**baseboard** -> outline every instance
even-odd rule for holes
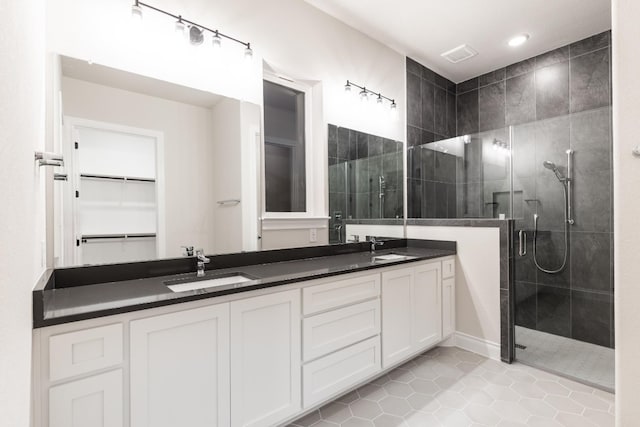
[[[455,334],[440,345],[445,346],[454,346],[480,355],[494,360],[501,361],[501,349],[499,344],[460,332],[455,332]]]

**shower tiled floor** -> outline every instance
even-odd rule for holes
[[[494,426],[503,427],[519,426],[540,427],[614,427],[614,395],[518,363],[509,365],[494,361],[460,349],[439,347],[424,354],[389,373],[294,422],[290,426],[311,427],[363,427],[367,426],[386,427],[458,427]]]
[[[611,390],[614,390],[614,350],[609,348],[579,341],[522,327],[516,326],[515,336],[517,344],[526,347],[525,349],[516,348],[516,359],[530,365],[554,372]]]

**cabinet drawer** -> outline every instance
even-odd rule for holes
[[[106,326],[66,333],[49,337],[49,380],[53,382],[59,380],[110,367],[122,363],[123,357],[123,324],[114,324]]]
[[[455,275],[455,259],[448,259],[443,261],[442,262],[442,276],[444,279],[452,277]]]
[[[307,364],[303,368],[303,399],[305,409],[328,398],[357,384],[381,370],[380,351],[380,340],[377,336]]]
[[[380,299],[370,301],[324,313],[304,319],[303,324],[303,356],[305,362],[376,335],[380,334]]]
[[[303,289],[303,314],[307,315],[355,303],[380,296],[380,277],[378,273],[361,277],[357,277],[309,287]]]

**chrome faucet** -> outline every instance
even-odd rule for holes
[[[376,249],[376,246],[380,246],[384,245],[384,242],[376,241],[376,239],[374,236],[370,236],[369,239],[369,241],[371,245],[371,252],[374,253],[375,253]]]
[[[197,263],[197,277],[204,277],[205,273],[205,264],[209,263],[210,259],[205,256],[204,253],[203,249],[197,249],[196,251]]]

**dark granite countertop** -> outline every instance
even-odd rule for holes
[[[108,281],[100,282],[100,278],[87,278],[91,270],[96,274],[120,267],[120,271],[135,268],[141,263],[95,267],[53,270],[34,291],[34,328],[42,327],[184,302],[277,286],[314,279],[448,256],[456,253],[455,242],[405,239],[390,239],[385,244],[386,249],[370,253],[368,243],[345,245],[332,245],[314,249],[300,248],[298,258],[289,260],[287,256],[295,253],[290,250],[257,252],[229,255],[212,256],[205,277],[196,279],[195,268],[187,272],[177,271],[178,274],[156,274],[151,277],[138,277],[134,274],[127,280]],[[242,283],[178,292],[173,292],[166,286],[166,282],[174,282],[212,279],[238,273],[253,279]],[[405,254],[413,258],[394,261],[374,261],[372,257],[390,253]],[[102,274],[108,279],[117,274],[114,270],[113,274]],[[153,261],[154,265],[162,265],[163,261]],[[170,270],[166,266],[157,271]],[[311,255],[304,258],[299,257],[304,255]],[[233,256],[233,262],[228,261]]]

